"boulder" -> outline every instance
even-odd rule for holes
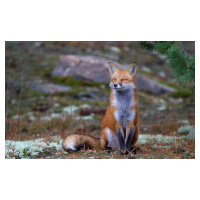
[[[108,62],[109,60],[99,57],[94,56],[74,55],[60,55],[59,60],[59,62],[52,72],[52,76],[71,76],[79,80],[85,80],[93,82],[106,83],[110,82],[110,76],[108,68]],[[149,90],[153,93],[156,94],[160,94],[177,91],[175,89],[165,85],[161,84],[158,83],[150,79],[145,77],[138,74],[137,73],[136,81],[138,88],[141,89]],[[126,68],[122,65],[118,63],[114,62],[119,68],[124,69]]]
[[[52,83],[39,83],[33,82],[35,83],[31,84],[31,89],[36,91],[40,91],[41,92],[50,94],[63,92],[67,92],[71,90],[71,88],[67,86],[60,85]]]
[[[71,55],[61,55],[59,58],[59,62],[52,72],[52,76],[71,76],[80,80],[87,80],[93,82],[97,82],[104,83],[109,82],[110,76],[109,78],[109,73],[107,65],[108,60],[99,57],[91,56]]]

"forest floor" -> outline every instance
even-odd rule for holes
[[[195,105],[194,94],[177,85],[173,76],[167,64],[158,56],[140,52],[135,43],[117,42],[109,44],[101,42],[97,43],[65,42],[12,42],[6,44],[6,108],[5,119],[6,123],[5,138],[5,158],[25,158],[30,159],[47,158],[51,159],[62,158],[94,158],[115,158],[122,159],[126,158],[137,159],[164,159],[195,158],[195,141],[190,137],[194,134],[195,122]],[[82,150],[78,152],[65,152],[62,148],[62,141],[65,136],[69,134],[83,133],[97,137],[101,137],[101,123],[106,109],[109,104],[109,97],[110,89],[107,84],[97,83],[90,83],[69,78],[51,77],[50,73],[58,61],[58,56],[62,54],[70,54],[87,54],[105,57],[121,63],[131,62],[132,56],[142,64],[139,73],[177,89],[177,91],[169,94],[156,95],[144,90],[138,90],[139,99],[140,117],[140,136],[135,151],[126,156],[122,155],[119,151],[100,151]],[[73,87],[69,93],[47,94],[38,91],[34,91],[29,88],[30,83],[37,79],[41,79],[53,83]],[[95,110],[96,114],[86,111]]]

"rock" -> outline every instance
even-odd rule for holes
[[[100,85],[101,90],[102,89],[105,89],[106,87],[106,86],[102,84],[103,85]]]
[[[97,94],[96,93],[98,94],[100,91],[98,88],[95,88],[87,87],[86,90],[88,92]]]
[[[108,68],[108,64],[107,64],[109,60],[99,57],[94,56],[72,55],[61,55],[59,58],[59,62],[52,72],[52,76],[60,76],[62,77],[67,76],[71,76],[79,80],[85,80],[93,82],[106,83],[110,82],[110,76]],[[169,92],[173,92],[177,90],[168,86],[157,83],[154,81],[148,78],[142,76],[138,74],[136,78],[136,81],[138,88],[148,90],[155,94],[161,94]],[[121,65],[121,64],[114,62],[119,68],[124,69],[126,68]]]
[[[142,89],[149,90],[153,93],[156,94],[162,94],[171,92],[175,92],[176,91],[175,89],[165,85],[158,83],[157,83],[154,81],[148,78],[138,75],[137,74],[136,81],[138,88]]]
[[[91,108],[91,106],[87,104],[84,104],[79,107],[81,108]]]
[[[168,99],[170,103],[176,104],[180,104],[184,101],[183,100],[182,98],[175,98],[169,97]]]
[[[141,69],[142,71],[147,73],[151,73],[151,69],[145,66],[142,66]]]
[[[31,116],[27,119],[30,121],[35,121],[36,119],[36,117],[32,116]]]
[[[87,101],[93,101],[97,99],[97,96],[94,94],[90,92],[81,92],[79,93],[74,95],[74,98],[77,99]]]
[[[166,78],[166,76],[164,72],[159,72],[158,75],[162,78]]]
[[[34,44],[36,47],[40,47],[42,44],[42,42],[34,42]]]
[[[117,53],[120,53],[121,51],[121,49],[115,46],[110,46],[109,50],[110,48],[110,51]]]
[[[190,133],[191,130],[194,129],[194,126],[186,125],[187,126],[183,126],[179,128],[177,133],[182,135],[183,134]]]
[[[93,56],[70,55],[61,55],[59,58],[59,62],[52,72],[52,76],[71,76],[80,80],[88,80],[92,82],[103,82],[101,83],[109,82],[110,76],[109,78],[109,73],[107,65],[108,60],[99,57]]]
[[[192,128],[186,138],[189,140],[195,140],[195,128]]]
[[[34,83],[32,84],[31,85],[31,89],[37,91],[39,91],[45,93],[51,94],[55,93],[66,92],[71,91],[71,87],[61,85],[50,83]]]
[[[63,110],[64,113],[72,114],[72,115],[79,111],[80,108],[74,105],[72,105],[70,106],[64,107]]]
[[[54,102],[53,107],[59,107],[61,105],[59,103],[55,103]]]
[[[163,111],[166,110],[166,105],[163,105],[159,107],[158,108],[159,111]]]

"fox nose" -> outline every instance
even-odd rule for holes
[[[117,84],[114,84],[114,87],[117,87]]]

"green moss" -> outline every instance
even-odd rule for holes
[[[86,83],[86,85],[93,87],[100,87],[100,83],[96,82],[92,82],[90,83]]]
[[[168,95],[174,98],[178,98],[182,97],[180,98],[185,98],[194,96],[194,93],[190,90],[183,89],[179,87],[178,88],[175,84],[162,81],[159,81],[157,82],[162,84],[176,89],[177,91],[171,93]]]
[[[27,98],[36,97],[41,98],[39,97],[44,96],[44,92],[43,94],[42,92],[33,90],[25,89],[23,92],[23,98]]]
[[[94,101],[92,102],[88,102],[88,104],[94,107],[95,106],[105,107],[109,106],[110,102],[108,101]]]
[[[56,83],[57,84],[67,85],[66,77],[60,77],[54,76],[56,77],[51,77],[52,82]]]
[[[163,81],[158,81],[158,83],[171,87],[176,89],[177,87],[175,84]]]
[[[193,94],[192,92],[188,90],[179,89],[175,92],[173,92],[168,95],[174,98],[181,98],[179,97],[183,98],[192,97],[194,96],[194,92]]]
[[[100,87],[100,83],[88,81],[86,80],[78,80],[74,78],[69,76],[67,77],[61,77],[55,76],[51,78],[53,82],[58,84],[67,85],[73,87],[89,86],[92,87]]]

